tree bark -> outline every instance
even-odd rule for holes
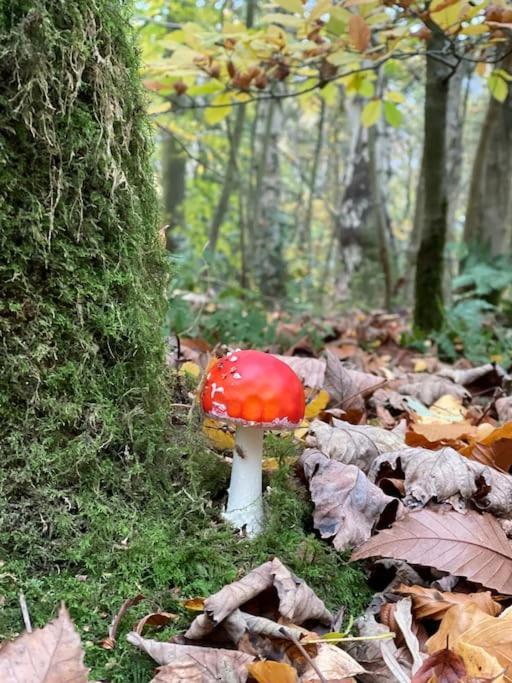
[[[168,135],[162,145],[162,175],[163,197],[164,219],[166,223],[166,248],[172,252],[177,251],[179,239],[176,234],[179,230],[184,228],[185,218],[185,208],[184,204],[186,185],[186,172],[187,158],[184,150],[172,135]]]
[[[464,238],[466,243],[488,249],[492,256],[508,253],[511,245],[512,227],[512,89],[509,88],[508,95],[504,102],[500,102],[491,96],[481,133],[473,166],[465,226]],[[500,67],[512,74],[512,55]]]
[[[446,171],[446,135],[449,80],[452,70],[449,65],[436,59],[431,53],[443,54],[447,42],[441,31],[434,27],[431,37],[427,45],[424,138],[424,190],[421,209],[422,215],[421,238],[416,267],[414,325],[417,330],[423,333],[429,333],[440,328],[444,317],[443,294],[443,262],[447,228],[448,193]]]

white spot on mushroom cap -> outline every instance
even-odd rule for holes
[[[231,362],[236,362],[238,360],[238,356],[232,354],[228,356],[227,355],[227,360],[229,360]]]
[[[239,372],[234,372],[233,377],[233,379],[242,379],[242,377]]]
[[[211,392],[211,398],[213,399],[216,393],[224,393],[224,387],[220,386],[219,387],[216,383],[212,383]]]

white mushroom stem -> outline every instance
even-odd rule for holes
[[[235,445],[227,507],[223,515],[225,519],[238,529],[244,528],[248,537],[255,537],[263,528],[262,472],[263,429],[243,426],[238,426],[236,430]]]

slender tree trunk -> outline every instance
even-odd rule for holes
[[[390,311],[393,285],[391,258],[388,240],[388,218],[386,213],[385,202],[381,186],[381,174],[379,169],[378,152],[378,129],[376,125],[370,128],[368,132],[369,138],[369,162],[370,180],[372,203],[375,214],[375,222],[377,227],[379,247],[379,256],[384,277],[385,288],[384,295],[384,304],[386,309]]]
[[[255,225],[253,251],[253,271],[260,293],[268,303],[275,303],[285,296],[286,268],[283,252],[284,242],[280,217],[280,170],[278,145],[283,123],[283,118],[280,102],[272,100],[263,104],[266,114],[262,120],[261,133],[259,133],[259,145],[261,152],[256,185],[256,206],[254,212]]]
[[[322,98],[319,117],[316,141],[313,156],[308,188],[308,198],[304,223],[301,239],[306,247],[306,258],[308,275],[311,279],[313,254],[312,231],[312,220],[313,206],[321,151],[324,131],[325,113],[326,105]]]
[[[464,233],[465,241],[489,249],[492,256],[508,253],[511,245],[512,227],[512,89],[509,88],[508,96],[503,103],[491,96],[482,129],[473,166]],[[512,55],[499,66],[512,74]]]
[[[435,26],[432,35],[427,44],[425,110],[424,159],[424,184],[421,239],[418,253],[415,284],[414,326],[421,332],[428,333],[441,327],[444,315],[443,298],[443,262],[447,228],[448,192],[446,172],[446,135],[449,80],[452,70],[447,64],[436,59],[431,53],[443,54],[447,39]]]
[[[224,183],[218,203],[216,207],[210,228],[208,249],[211,255],[215,252],[219,236],[219,232],[227,211],[231,194],[234,186],[237,166],[237,160],[238,152],[242,136],[245,118],[245,106],[240,104],[237,108],[234,128],[230,143],[230,151],[224,179]]]
[[[187,157],[182,147],[172,135],[168,135],[162,145],[162,175],[163,197],[164,219],[166,223],[166,248],[172,252],[178,248],[178,238],[176,234],[180,228],[183,229],[185,221],[185,207],[184,203],[186,184],[186,173]]]

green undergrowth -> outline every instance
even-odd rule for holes
[[[90,515],[90,528],[82,535],[78,534],[66,553],[67,561],[44,571],[35,571],[28,561],[14,560],[5,555],[0,572],[0,593],[3,603],[0,615],[0,640],[12,637],[23,629],[18,600],[20,591],[25,594],[33,624],[40,627],[53,616],[60,601],[65,601],[80,632],[86,651],[86,661],[92,668],[91,678],[125,683],[149,681],[154,664],[127,644],[125,637],[138,618],[151,611],[161,609],[178,614],[179,620],[160,633],[149,632],[149,636],[162,639],[185,629],[195,615],[183,608],[180,601],[184,598],[208,595],[274,556],[278,557],[298,575],[306,580],[331,609],[345,605],[349,614],[360,613],[370,597],[362,572],[314,535],[311,525],[311,507],[304,488],[283,461],[295,448],[290,438],[266,437],[266,452],[281,461],[279,469],[266,483],[267,522],[265,532],[254,541],[242,540],[220,520],[219,515],[230,470],[204,443],[195,426],[175,428],[170,450],[169,468],[162,476],[176,479],[175,467],[182,471],[181,482],[170,487],[168,495],[149,498],[143,506],[131,507],[124,500],[98,495]],[[116,648],[110,652],[101,648],[98,642],[107,635],[110,621],[124,600],[141,593],[147,598],[131,609],[122,621]]]

